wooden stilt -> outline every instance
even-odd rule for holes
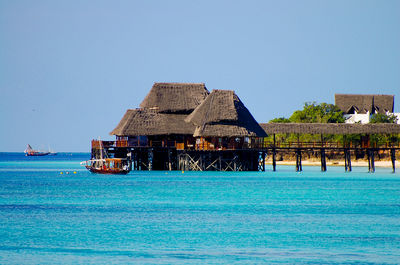
[[[374,150],[371,150],[371,167],[372,171],[370,172],[375,172],[375,168],[374,157]]]
[[[302,171],[302,154],[300,148],[299,150],[299,161],[300,171]]]
[[[171,151],[169,147],[168,150],[168,168],[170,172],[172,170],[171,157]]]
[[[321,148],[321,170],[322,172],[326,172],[327,168],[326,167],[326,161],[325,148]]]
[[[346,148],[345,150],[344,148],[344,152],[345,166],[345,171],[348,172],[346,171],[351,171],[351,165],[350,154],[350,150]]]
[[[395,149],[393,148],[390,150],[391,154],[391,158],[393,173],[395,173],[395,163],[396,159],[395,154]]]
[[[348,148],[347,153],[347,168],[350,173],[352,171],[351,158],[351,152]]]
[[[302,162],[301,151],[302,150],[298,149],[296,151],[296,172],[301,172],[302,170]]]
[[[275,133],[273,136],[274,142],[272,151],[273,153],[272,152],[272,156],[273,162],[272,160],[273,168],[274,173],[276,170],[276,142]]]
[[[367,150],[368,158],[368,162],[369,172],[373,173],[374,172],[375,172],[374,155],[374,151],[373,149],[369,149]]]
[[[276,152],[275,148],[273,148],[272,159],[273,160],[272,163],[273,167],[273,171],[276,171]]]
[[[151,171],[152,169],[153,154],[152,150],[149,150],[148,155],[148,170]]]
[[[265,172],[265,165],[266,159],[265,161],[266,155],[266,153],[264,152],[262,152],[262,171]]]

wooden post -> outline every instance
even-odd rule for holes
[[[367,149],[367,153],[368,165],[368,172],[371,172],[371,155],[369,151],[369,149]]]
[[[148,154],[148,170],[151,171],[152,169],[153,153],[153,151],[149,149]]]
[[[300,161],[299,159],[300,164],[299,162],[300,167],[300,171],[302,171],[302,156],[300,148],[299,151],[299,155]]]
[[[301,152],[300,148],[297,148],[296,153],[296,172],[301,172],[302,170],[302,163]]]
[[[351,158],[351,152],[349,148],[348,151],[348,159],[347,157],[348,163],[348,171],[352,172],[350,171],[352,171]]]
[[[396,159],[395,154],[395,150],[393,147],[391,150],[391,158],[393,173],[395,173],[395,163]]]
[[[352,171],[351,158],[351,151],[349,148],[348,153],[348,168],[350,172]]]
[[[321,134],[321,170],[322,172],[326,172],[327,168],[326,170],[326,157],[323,139],[323,134]]]
[[[321,170],[322,172],[326,172],[327,168],[326,167],[326,161],[325,148],[321,148]]]
[[[262,152],[262,164],[263,162],[262,167],[262,171],[265,172],[265,164],[266,160],[265,162],[266,153],[264,152]]]
[[[273,160],[272,163],[273,167],[273,171],[276,171],[276,152],[275,148],[273,148],[272,159]]]
[[[371,153],[371,166],[372,172],[375,172],[374,155],[374,151],[372,148]]]
[[[368,158],[368,162],[369,172],[373,173],[374,171],[375,173],[374,157],[374,151],[375,150],[367,148],[369,149],[367,149]]]
[[[351,162],[351,154],[349,149],[345,148],[344,150],[345,162],[345,171],[352,171]]]
[[[172,170],[171,157],[171,150],[168,146],[168,166],[170,172]]]

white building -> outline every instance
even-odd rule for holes
[[[369,123],[371,118],[374,114],[380,113],[388,115],[395,115],[397,118],[397,123],[400,124],[400,113],[394,113],[394,95],[371,95],[349,94],[335,94],[335,105],[337,106],[345,113],[344,116],[346,119],[346,123],[363,123],[361,124]]]

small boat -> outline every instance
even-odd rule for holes
[[[108,158],[106,153],[103,147],[101,140],[97,141],[100,155],[100,159],[93,159],[81,162],[80,164],[93,173],[104,174],[115,174],[124,175],[129,173],[130,169],[129,163],[126,158]]]
[[[49,152],[34,150],[28,143],[27,147],[24,152],[26,156],[45,156],[50,154],[50,152]]]
[[[115,158],[106,158],[104,159],[93,159],[81,162],[80,164],[86,167],[89,171],[93,173],[104,174],[116,174],[123,175],[128,174],[130,170],[127,161],[127,159]]]

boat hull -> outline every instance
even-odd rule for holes
[[[26,153],[26,156],[45,156],[51,154],[47,152],[35,152],[33,153]]]
[[[117,169],[111,169],[107,168],[105,169],[95,168],[88,166],[85,167],[90,171],[90,172],[98,174],[118,175],[125,175],[129,173],[129,170]]]

